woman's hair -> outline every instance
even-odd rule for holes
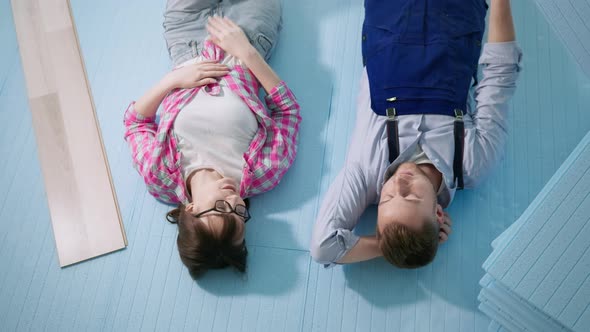
[[[245,240],[239,244],[235,245],[235,240],[240,229],[238,225],[239,221],[237,217],[231,214],[220,214],[223,224],[220,232],[216,233],[212,231],[206,224],[186,211],[184,205],[180,205],[179,207],[169,212],[166,217],[169,222],[178,224],[179,231],[177,239],[177,245],[181,260],[188,269],[192,277],[196,279],[209,269],[220,269],[231,266],[244,273],[246,269],[247,249],[245,245]]]

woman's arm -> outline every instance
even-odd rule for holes
[[[148,118],[154,117],[156,113],[159,106],[162,102],[165,96],[173,89],[169,82],[164,78],[151,88],[140,98],[136,101],[135,106],[135,111],[143,116],[143,117]]]
[[[209,84],[216,82],[217,78],[222,77],[228,74],[229,70],[227,66],[211,61],[204,61],[198,63],[185,66],[172,71],[165,75],[163,79],[146,92],[135,104],[135,111],[144,117],[149,118],[153,117],[156,113],[159,106],[167,94],[172,90],[177,88],[188,89]]]
[[[243,62],[254,75],[261,84],[267,93],[268,93],[282,81],[280,79],[257,51],[250,43],[243,30],[230,19],[214,16],[209,19],[207,29],[211,36],[212,41],[228,53],[236,57]]]

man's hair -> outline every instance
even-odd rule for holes
[[[223,218],[221,231],[217,234],[213,232],[206,224],[185,211],[185,206],[181,205],[177,208],[167,213],[167,221],[178,224],[179,231],[177,239],[177,245],[181,260],[188,269],[191,276],[195,279],[201,276],[209,269],[220,269],[231,266],[243,273],[246,269],[247,249],[244,241],[236,246],[235,241],[239,230],[238,223],[240,222],[237,217],[230,214],[221,214],[220,217]]]
[[[380,249],[387,261],[396,266],[402,268],[418,268],[429,264],[434,258],[437,251],[439,238],[438,234],[439,230],[436,224],[429,219],[424,222],[421,230],[416,231],[402,224],[393,222],[387,225],[381,233],[377,228],[377,237]]]

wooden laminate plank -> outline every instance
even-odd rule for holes
[[[12,5],[20,51],[26,79],[30,105],[54,232],[60,264],[62,267],[124,248],[127,244],[95,113],[69,5],[67,0],[12,0]]]

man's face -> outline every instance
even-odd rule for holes
[[[424,172],[413,163],[403,163],[398,168],[394,174],[384,185],[382,189],[378,210],[378,219],[377,226],[380,232],[389,224],[393,222],[400,223],[414,230],[419,230],[423,227],[423,223],[428,221],[437,222],[437,201],[435,188]]]

